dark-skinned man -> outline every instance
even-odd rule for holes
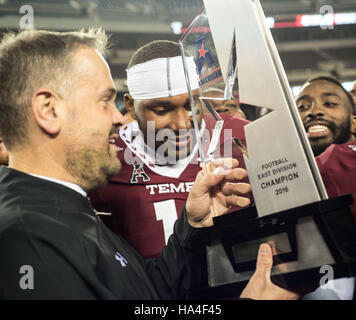
[[[356,132],[356,119],[353,100],[350,94],[344,89],[339,81],[330,77],[316,77],[306,82],[299,93],[296,98],[296,103],[313,151],[315,156],[317,156],[327,149],[326,148],[332,144],[342,144],[354,140]]]
[[[329,197],[335,197],[348,194],[352,194],[356,201],[356,139],[355,141],[356,126],[355,105],[352,96],[346,91],[338,80],[331,77],[324,76],[320,76],[307,81],[303,86],[296,98],[296,103],[313,151],[316,157],[316,161]],[[320,289],[310,295],[310,299],[323,299],[323,298],[348,300],[352,299],[354,294],[354,278],[339,279],[330,283],[333,287],[330,298],[326,296],[326,290]],[[356,203],[353,203],[350,207],[355,218],[356,216]]]

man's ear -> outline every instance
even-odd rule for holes
[[[59,98],[57,94],[50,90],[45,89],[41,89],[36,92],[32,97],[32,109],[34,118],[38,126],[45,132],[51,135],[55,135],[58,134],[61,128],[61,120],[58,113],[59,102]]]
[[[133,119],[136,120],[137,120],[136,116],[136,112],[134,106],[134,99],[130,96],[131,95],[127,93],[125,94],[124,95],[124,101],[125,107],[130,114]]]

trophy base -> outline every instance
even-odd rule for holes
[[[275,283],[284,288],[299,292],[299,287],[305,293],[305,286],[309,287],[311,291],[318,287],[326,270],[332,270],[332,279],[354,276],[356,272],[356,223],[348,206],[353,202],[351,194],[317,202],[259,218],[255,206],[214,218],[214,226],[204,239],[198,239],[206,245],[207,287],[196,290],[196,296],[200,298],[217,298],[238,297],[254,272],[258,250],[261,243],[269,243],[272,247],[274,263],[271,279]],[[325,269],[324,265],[331,266]]]

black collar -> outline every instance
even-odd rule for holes
[[[76,191],[64,185],[43,179],[6,167],[0,167],[0,208],[10,200],[26,206],[39,208],[44,207],[44,208],[53,207],[53,209],[59,209],[68,213],[81,211],[94,216],[95,214],[90,203],[89,198],[84,197]]]

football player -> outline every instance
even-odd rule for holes
[[[309,138],[313,148],[314,153],[319,154],[316,158],[316,161],[329,197],[335,197],[343,195],[352,194],[354,201],[356,200],[356,137],[355,139],[356,115],[355,105],[350,95],[345,91],[340,82],[332,78],[326,77],[319,77],[306,83],[302,91],[298,96],[297,104],[302,115],[308,115],[304,119]],[[320,288],[308,296],[308,299],[333,299],[352,300],[355,296],[355,277],[350,278],[344,278],[331,281],[329,287],[334,288],[328,291]],[[349,206],[353,215],[356,219],[356,202]],[[325,152],[319,152],[326,148]]]
[[[190,189],[200,168],[200,162],[189,98],[185,81],[182,60],[178,43],[163,40],[149,43],[136,51],[130,60],[127,71],[129,93],[124,95],[125,106],[135,121],[120,129],[120,136],[117,142],[122,169],[119,175],[111,180],[107,186],[90,196],[95,209],[105,213],[101,215],[103,220],[112,231],[124,237],[145,257],[155,257],[159,255],[162,247],[167,241],[173,230],[173,224],[179,215],[186,201]],[[210,115],[203,115],[199,81],[193,59],[188,61],[188,69],[194,101],[198,111],[197,118],[204,148],[210,141],[216,120]],[[242,152],[232,154],[232,150],[237,150],[230,145],[233,137],[245,143],[243,126],[249,121],[223,114],[224,125],[220,140],[221,149],[218,156],[224,156],[224,150],[239,160],[241,166],[244,167]],[[163,132],[169,133],[164,138]]]
[[[354,140],[356,132],[356,124],[355,107],[352,97],[343,87],[339,81],[331,77],[322,76],[311,79],[304,84],[301,91],[296,98],[297,106],[315,156],[321,154],[326,148],[332,144],[342,144]]]
[[[212,106],[218,113],[223,114],[227,114],[239,117],[243,119],[247,119],[244,113],[241,109],[238,102],[237,102],[235,98],[227,99],[223,100],[224,94],[224,92],[220,89],[215,88],[211,88],[203,92],[203,96],[213,97],[218,99],[215,99],[209,100]]]

